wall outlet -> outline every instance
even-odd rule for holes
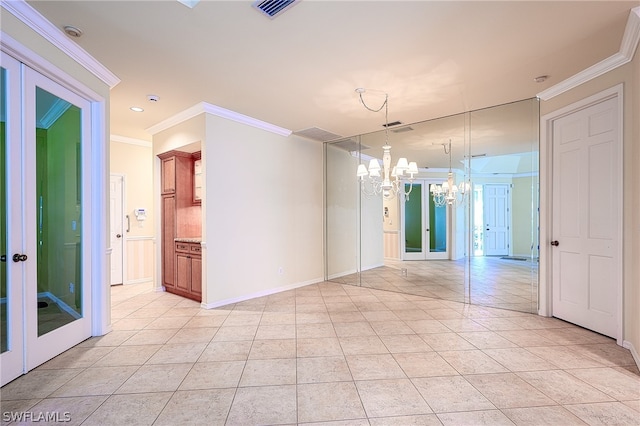
[[[69,283],[69,291],[70,293],[74,293],[75,289],[75,287],[74,283],[70,282],[72,283]]]

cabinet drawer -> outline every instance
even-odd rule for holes
[[[190,247],[190,251],[191,253],[200,254],[201,252],[201,248],[200,244],[191,244]]]
[[[180,242],[176,243],[176,251],[186,252],[190,252],[189,251],[190,244],[186,243],[185,243]]]

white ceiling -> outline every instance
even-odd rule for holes
[[[389,120],[411,123],[529,98],[618,52],[630,9],[640,5],[640,1],[496,1],[331,1],[303,0],[271,21],[253,8],[250,1],[202,1],[192,9],[176,1],[27,1],[59,28],[72,24],[85,32],[76,42],[122,80],[111,92],[111,134],[145,140],[153,138],[147,129],[199,103],[209,103],[295,131],[317,127],[345,137],[380,130],[385,117],[363,109],[354,90],[359,87],[383,90],[389,94]],[[550,75],[545,83],[534,83],[534,76]],[[146,109],[142,114],[128,110],[133,104]],[[149,93],[160,97],[159,102],[148,102]]]

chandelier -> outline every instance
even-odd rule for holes
[[[443,143],[444,153],[449,155],[449,170],[447,180],[440,185],[436,184],[430,184],[430,190],[436,207],[441,207],[447,205],[451,205],[461,203],[465,201],[466,197],[470,190],[470,185],[468,182],[464,182],[458,187],[454,182],[452,170],[451,140],[449,140],[448,145]]]
[[[357,166],[357,175],[361,184],[361,190],[366,196],[370,196],[380,194],[386,199],[393,199],[398,193],[403,194],[407,201],[411,192],[415,175],[418,174],[418,168],[416,162],[409,162],[403,157],[399,158],[397,164],[391,169],[392,164],[389,141],[388,106],[388,94],[384,93],[385,98],[383,104],[377,109],[371,108],[364,102],[363,95],[367,90],[362,88],[358,88],[355,90],[359,95],[360,101],[367,110],[374,112],[378,112],[385,108],[385,144],[383,147],[382,167],[377,159],[374,158],[370,160],[368,170],[364,163]],[[409,180],[410,186],[407,192],[403,189],[402,185],[405,180]]]

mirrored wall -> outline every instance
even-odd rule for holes
[[[391,127],[387,136],[383,130],[325,144],[326,216],[326,279],[330,281],[454,301],[526,312],[537,312],[538,285],[539,103],[535,98],[433,120]],[[368,169],[373,158],[382,165],[383,148],[388,138],[393,166],[401,156],[417,164],[419,171],[412,182],[404,178],[397,196],[386,198],[374,192],[367,175],[361,182],[356,176],[357,165],[364,164]],[[458,189],[456,200],[449,204],[432,191],[442,186],[449,176]]]

